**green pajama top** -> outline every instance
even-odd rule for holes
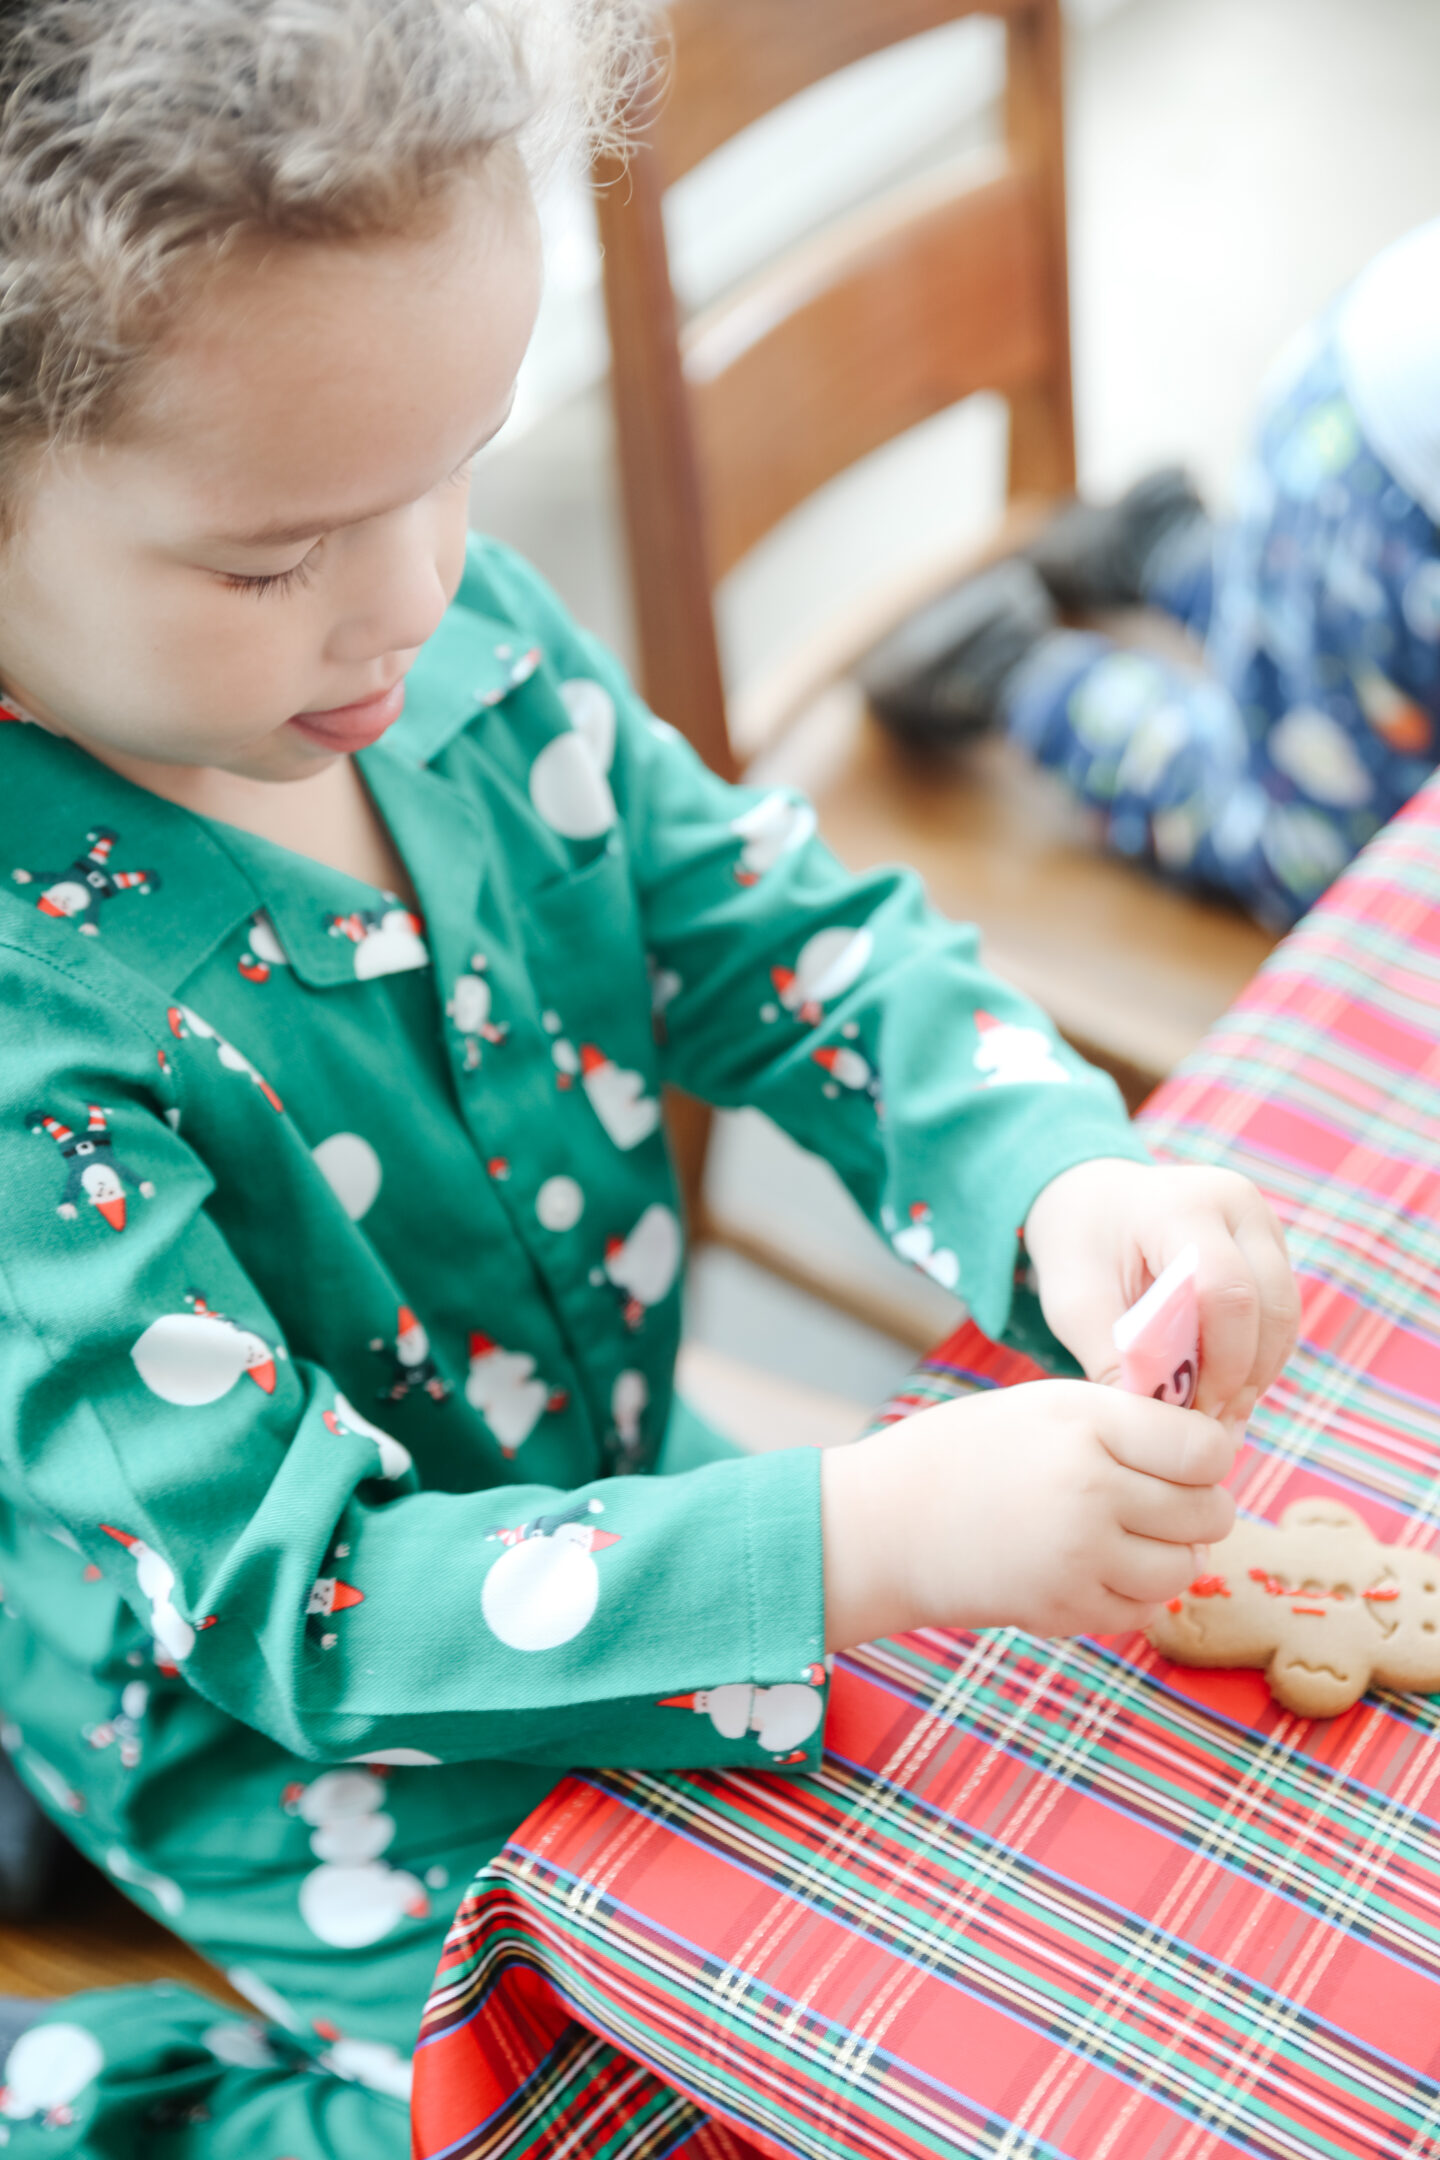
[[[147,1780],[278,1749],[320,1764],[355,1759],[481,1763],[483,1842],[498,1843],[562,1765],[803,1764],[819,1751],[824,1677],[817,1455],[796,1449],[649,1479],[669,1416],[680,1303],[681,1239],[658,1102],[668,1080],[718,1105],[755,1105],[834,1165],[883,1233],[998,1333],[1011,1313],[1020,1226],[1039,1188],[1082,1158],[1140,1154],[1114,1089],[978,963],[975,932],[938,920],[906,873],[846,874],[816,837],[802,800],[721,785],[515,557],[478,542],[456,602],[414,669],[405,717],[359,764],[419,893],[422,914],[331,869],[147,794],[31,724],[0,727],[0,1546],[6,1612],[56,1679],[12,1741],[35,1782],[144,1850]],[[138,1672],[149,1686],[128,1746],[82,1748],[100,1700],[120,1709]],[[187,1835],[244,1847],[222,1789],[189,1806]]]

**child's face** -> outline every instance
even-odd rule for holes
[[[216,767],[262,780],[305,779],[337,755],[376,739],[400,714],[405,675],[454,594],[463,567],[468,460],[504,421],[539,299],[539,254],[533,211],[516,163],[494,161],[483,175],[459,183],[442,227],[426,236],[350,245],[287,243],[249,252],[216,270],[149,369],[135,423],[118,440],[82,445],[48,458],[24,496],[17,533],[0,556],[0,683],[36,717],[114,762]]]

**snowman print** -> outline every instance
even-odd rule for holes
[[[191,1008],[176,1004],[168,1009],[168,1020],[172,1035],[179,1041],[192,1037],[213,1043],[221,1068],[247,1076],[276,1112],[284,1112],[281,1099],[248,1058]],[[160,1055],[162,1072],[167,1069],[163,1051]]]
[[[13,2122],[38,2122],[50,2129],[66,2128],[75,2122],[74,2104],[104,2069],[105,2058],[99,2042],[88,2030],[70,2022],[33,2025],[16,2040],[6,2060],[0,2096],[0,2117]]]
[[[85,1133],[79,1134],[45,1111],[32,1113],[28,1122],[31,1134],[47,1136],[57,1144],[67,1176],[57,1213],[63,1220],[76,1221],[82,1201],[92,1207],[114,1232],[123,1231],[127,1220],[127,1192],[136,1192],[144,1199],[154,1198],[154,1183],[141,1178],[115,1154],[105,1110],[91,1103]]]
[[[336,1613],[351,1609],[365,1601],[363,1592],[356,1586],[336,1576],[326,1576],[315,1579],[307,1596],[306,1613],[307,1633],[311,1621],[326,1622]],[[323,1626],[314,1630],[323,1651],[333,1649],[340,1638],[333,1632]]]
[[[431,1907],[423,1885],[413,1874],[390,1865],[383,1857],[397,1832],[394,1818],[384,1809],[385,1781],[380,1771],[355,1767],[328,1771],[309,1783],[287,1787],[283,1806],[311,1828],[310,1846],[318,1864],[302,1880],[298,1901],[302,1919],[316,1938],[335,1948],[360,1949],[380,1941],[404,1918],[425,1919]]]
[[[491,1019],[492,995],[487,976],[488,961],[484,953],[472,954],[468,972],[458,976],[445,1009],[457,1033],[463,1039],[465,1071],[473,1073],[481,1067],[484,1044],[499,1045],[505,1041],[509,1031],[508,1024],[497,1024]]]
[[[824,1666],[808,1666],[802,1680],[767,1686],[732,1683],[662,1699],[658,1707],[685,1709],[708,1717],[718,1734],[733,1741],[753,1731],[760,1745],[778,1764],[804,1760],[804,1744],[819,1726],[824,1710]]]
[[[193,1650],[198,1632],[182,1615],[172,1600],[177,1576],[162,1555],[140,1538],[104,1523],[101,1530],[128,1551],[136,1567],[137,1587],[150,1606],[150,1629],[156,1645],[156,1662],[161,1671],[174,1676]],[[215,1616],[210,1616],[198,1623],[202,1630],[215,1624]]]
[[[423,936],[423,918],[393,894],[386,893],[378,906],[353,910],[344,915],[329,914],[324,918],[327,931],[331,937],[349,940],[355,946],[354,969],[356,980],[372,980],[386,975],[429,967],[430,955]]]
[[[616,1447],[622,1469],[631,1469],[637,1464],[643,1451],[643,1421],[650,1399],[648,1381],[644,1373],[637,1368],[626,1368],[617,1375],[611,1391],[611,1415]]]
[[[607,1281],[621,1293],[623,1319],[632,1332],[642,1325],[646,1311],[659,1304],[668,1294],[675,1281],[680,1266],[682,1243],[679,1221],[673,1211],[662,1203],[652,1203],[644,1211],[626,1238],[608,1238],[603,1267],[592,1280]]]
[[[848,1022],[841,1031],[846,1039],[839,1044],[821,1047],[811,1053],[812,1060],[826,1075],[822,1091],[828,1099],[835,1100],[848,1092],[867,1098],[873,1105],[877,1116],[883,1116],[884,1107],[880,1078],[877,1068],[854,1046],[859,1034],[858,1023]]]
[[[289,962],[268,914],[262,908],[252,916],[249,928],[248,942],[237,963],[239,972],[246,981],[259,985],[267,982],[273,969],[289,967]]]
[[[646,1095],[643,1075],[620,1067],[594,1044],[581,1044],[579,1055],[581,1086],[613,1145],[625,1152],[637,1147],[657,1130],[662,1115],[659,1100]]]
[[[683,989],[683,980],[677,971],[661,962],[654,953],[646,953],[646,965],[650,991],[652,1031],[657,1044],[664,1046],[668,1039],[667,1011],[670,1006]]]
[[[392,1369],[389,1384],[380,1390],[380,1400],[403,1401],[414,1389],[421,1389],[436,1403],[444,1402],[452,1390],[440,1374],[431,1354],[428,1333],[410,1308],[400,1306],[393,1352],[382,1338],[372,1338],[370,1346],[373,1353],[390,1356]]]
[[[986,1075],[983,1085],[990,1087],[1021,1084],[1068,1084],[1071,1076],[1055,1057],[1055,1044],[1049,1035],[1039,1028],[1000,1020],[985,1011],[977,1011],[974,1016],[979,1039],[973,1062],[976,1070]]]
[[[338,1389],[333,1407],[322,1414],[327,1429],[338,1438],[353,1436],[372,1442],[378,1451],[378,1464],[375,1471],[368,1473],[386,1480],[402,1478],[412,1466],[411,1453],[398,1440],[358,1412]]]
[[[482,1614],[493,1634],[509,1648],[529,1652],[558,1647],[581,1633],[593,1616],[599,1600],[600,1578],[594,1555],[620,1541],[619,1534],[602,1530],[592,1519],[604,1512],[602,1502],[593,1498],[571,1509],[490,1534],[507,1548],[488,1571],[482,1593]]]
[[[958,1294],[960,1267],[957,1254],[951,1249],[935,1246],[932,1211],[926,1203],[918,1202],[911,1207],[908,1221],[904,1228],[890,1231],[892,1247],[900,1257],[932,1277],[942,1288]]]
[[[359,2084],[406,2103],[410,2102],[413,2080],[413,2063],[390,2043],[362,2039],[343,2035],[335,2026],[316,2021],[315,2030],[319,2036],[330,2043],[318,2057],[319,2067],[344,2080]]]
[[[785,855],[802,846],[816,830],[816,815],[811,805],[780,790],[772,791],[731,822],[730,830],[744,844],[733,874],[740,885],[753,886]]]
[[[529,794],[536,813],[552,830],[572,840],[595,838],[613,827],[618,814],[608,777],[613,760],[616,735],[616,714],[613,700],[602,684],[590,678],[575,678],[557,686],[571,726],[548,742],[533,761],[529,777]]]
[[[141,1379],[151,1394],[180,1407],[201,1407],[222,1399],[243,1376],[267,1394],[275,1393],[279,1364],[286,1356],[283,1346],[274,1345],[209,1307],[201,1293],[192,1291],[185,1296],[190,1312],[166,1314],[149,1325],[133,1345],[130,1354]]]
[[[469,1369],[464,1391],[467,1402],[484,1417],[503,1454],[510,1460],[526,1441],[543,1415],[562,1411],[569,1401],[566,1391],[553,1389],[536,1374],[535,1358],[526,1353],[505,1350],[482,1331],[474,1331],[469,1339]]]
[[[771,981],[779,1002],[761,1006],[761,1019],[768,1022],[777,1019],[782,1009],[809,1027],[821,1021],[826,1006],[852,988],[873,954],[873,937],[869,929],[834,927],[815,933],[802,948],[793,968],[778,966],[771,970]]]

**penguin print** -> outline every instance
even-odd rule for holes
[[[513,1458],[544,1414],[561,1412],[569,1402],[567,1391],[554,1389],[536,1375],[535,1359],[527,1353],[503,1350],[490,1336],[475,1330],[469,1339],[469,1368],[464,1392],[468,1403],[482,1415],[506,1459]]]
[[[167,1019],[172,1034],[178,1042],[193,1037],[213,1044],[221,1068],[247,1076],[277,1113],[283,1112],[283,1104],[279,1096],[248,1058],[191,1008],[175,1004],[168,1009]],[[166,1069],[161,1051],[162,1071]]]
[[[662,1302],[674,1284],[680,1265],[683,1246],[679,1221],[673,1210],[659,1202],[647,1206],[626,1238],[608,1238],[600,1280],[606,1280],[621,1293],[623,1320],[632,1333],[642,1325],[646,1311]]]
[[[393,894],[386,893],[380,906],[354,910],[345,915],[327,914],[324,919],[328,935],[348,940],[355,946],[354,967],[357,981],[430,966],[430,953],[424,941],[424,919]]]
[[[12,869],[12,881],[24,887],[38,882],[42,888],[36,908],[48,917],[72,920],[84,935],[99,935],[97,916],[103,904],[124,892],[149,895],[160,888],[161,878],[156,870],[112,870],[108,863],[119,834],[109,828],[99,827],[86,834],[86,850],[64,870],[37,872],[22,868]]]
[[[247,946],[237,962],[239,972],[246,981],[259,985],[267,982],[273,969],[289,967],[289,962],[268,914],[262,908],[252,915]]]
[[[156,1662],[162,1672],[175,1674],[193,1650],[198,1630],[182,1616],[172,1599],[177,1577],[162,1555],[139,1538],[105,1523],[100,1528],[129,1552],[136,1566],[137,1586],[151,1607],[150,1624],[156,1647]],[[199,1622],[200,1631],[215,1624],[215,1615]]]
[[[0,2116],[8,2122],[38,2122],[46,2129],[64,2129],[75,2122],[74,2104],[104,2069],[105,2057],[99,2041],[84,2027],[64,2021],[32,2025],[17,2038],[6,2059],[0,2093]]]
[[[491,1018],[492,996],[487,976],[488,961],[485,955],[478,952],[472,955],[468,972],[458,977],[446,1006],[447,1015],[464,1043],[464,1059],[466,1072],[476,1072],[482,1063],[483,1044],[498,1045],[505,1041],[509,1032],[508,1024],[495,1023]]]
[[[540,666],[542,658],[541,649],[535,645],[516,655],[512,646],[502,643],[495,648],[495,657],[508,665],[506,675],[501,684],[487,690],[478,700],[481,709],[487,709],[501,702],[511,691],[530,679]]]
[[[202,1407],[220,1400],[245,1376],[266,1395],[275,1393],[279,1365],[287,1357],[284,1349],[211,1308],[199,1291],[186,1293],[187,1312],[166,1314],[150,1324],[132,1346],[131,1356],[141,1380],[153,1395],[181,1407]]]
[[[150,1687],[148,1682],[135,1678],[122,1689],[116,1711],[98,1724],[84,1727],[82,1736],[93,1749],[101,1751],[115,1745],[122,1768],[135,1769],[141,1760],[144,1718],[149,1704]]]
[[[634,1148],[656,1132],[662,1116],[659,1099],[646,1095],[644,1078],[640,1073],[620,1067],[595,1045],[587,1043],[580,1046],[579,1059],[581,1085],[593,1109],[614,1145],[625,1152]]]
[[[47,1135],[57,1144],[68,1174],[57,1213],[65,1221],[76,1221],[81,1203],[92,1206],[113,1231],[124,1231],[127,1219],[127,1192],[137,1192],[144,1199],[153,1198],[155,1189],[151,1181],[142,1179],[115,1155],[105,1110],[90,1104],[85,1132],[78,1134],[50,1113],[33,1111],[27,1121],[32,1135]]]
[[[977,1010],[974,1017],[979,1039],[973,1061],[976,1070],[986,1075],[983,1084],[987,1087],[1034,1083],[1068,1084],[1071,1076],[1056,1057],[1054,1040],[1042,1029],[998,1019],[987,1012]]]
[[[756,884],[783,856],[803,845],[816,830],[816,816],[812,805],[781,790],[772,791],[731,822],[730,831],[743,842],[741,856],[733,871],[737,882],[747,887]]]
[[[771,982],[779,1002],[761,1006],[761,1020],[774,1021],[783,1010],[810,1027],[822,1020],[826,1006],[852,988],[873,954],[873,937],[869,929],[835,927],[818,932],[804,944],[793,968],[778,966],[771,970]]]
[[[594,1615],[599,1600],[600,1578],[594,1555],[621,1540],[619,1534],[603,1530],[591,1519],[603,1513],[603,1503],[593,1498],[570,1509],[490,1534],[507,1548],[486,1575],[481,1600],[483,1617],[494,1635],[509,1648],[528,1653],[557,1647],[581,1633]]]
[[[819,1726],[824,1711],[824,1666],[809,1666],[802,1680],[767,1686],[731,1683],[662,1699],[657,1707],[683,1709],[708,1717],[715,1730],[726,1739],[738,1739],[753,1731],[760,1745],[778,1764],[804,1759],[804,1745]]]
[[[422,1389],[436,1403],[444,1401],[451,1392],[450,1385],[441,1376],[431,1355],[428,1334],[411,1309],[403,1305],[398,1310],[397,1329],[393,1350],[382,1337],[371,1339],[371,1352],[391,1357],[392,1369],[389,1384],[380,1389],[378,1399],[399,1402],[416,1389]]]
[[[310,1848],[318,1863],[302,1880],[297,1901],[302,1919],[319,1941],[340,1949],[363,1949],[383,1939],[404,1917],[426,1918],[431,1907],[423,1885],[414,1875],[391,1865],[382,1857],[396,1834],[395,1819],[384,1809],[385,1781],[378,1769],[346,1768],[325,1772],[309,1783],[288,1786],[283,1796],[284,1810],[310,1827]]]

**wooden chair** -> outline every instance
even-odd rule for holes
[[[1187,1052],[1253,973],[1272,940],[1235,911],[1182,896],[1099,852],[1091,819],[999,739],[928,761],[902,749],[874,725],[846,671],[886,628],[973,563],[938,562],[927,579],[882,596],[733,707],[727,706],[712,608],[713,587],[778,521],[838,472],[907,429],[980,389],[1002,393],[1009,407],[1009,513],[988,554],[1006,553],[1073,484],[1059,0],[674,0],[667,80],[624,165],[597,169],[623,510],[631,564],[643,690],[719,773],[800,784],[815,798],[823,833],[853,868],[902,859],[918,867],[943,912],[981,923],[991,964],[1039,999],[1078,1048],[1114,1072],[1134,1104]],[[1003,17],[1007,58],[1003,150],[978,174],[973,158],[902,185],[795,248],[713,308],[682,324],[670,280],[662,212],[665,189],[754,120],[839,68],[970,13]],[[674,1128],[696,1232],[717,1236],[846,1305],[855,1300],[702,1208],[705,1116],[682,1104]]]

